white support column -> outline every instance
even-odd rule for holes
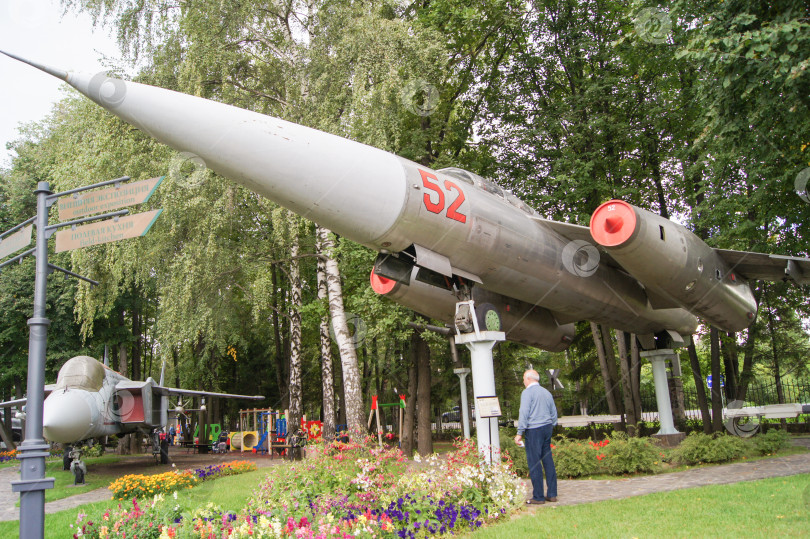
[[[674,425],[669,389],[666,370],[666,360],[677,357],[675,353],[672,349],[641,351],[640,356],[648,359],[652,366],[660,426],[660,429],[657,435],[664,435],[679,434]]]
[[[505,333],[493,331],[484,331],[475,333],[466,333],[454,336],[456,344],[465,344],[471,353],[471,361],[474,395],[476,399],[483,396],[496,396],[492,348],[498,342],[505,340]],[[497,418],[491,418],[481,419],[480,414],[480,408],[476,403],[476,431],[478,443],[478,449],[484,460],[489,464],[500,456],[500,443]]]
[[[464,439],[470,439],[469,408],[467,394],[466,376],[472,371],[467,368],[459,368],[454,369],[454,373],[458,375],[460,381],[461,401],[461,419]]]

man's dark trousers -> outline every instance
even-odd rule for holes
[[[548,489],[546,497],[551,498],[557,496],[557,477],[551,452],[550,444],[553,429],[553,425],[549,424],[544,426],[525,430],[525,445],[530,476],[533,488],[533,500],[544,500],[544,486],[543,479],[544,471]]]

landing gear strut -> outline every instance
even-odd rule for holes
[[[152,453],[158,463],[164,465],[169,464],[169,442],[168,435],[160,430],[154,430],[151,437],[152,445]]]

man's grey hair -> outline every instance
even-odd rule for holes
[[[539,373],[535,370],[531,369],[526,371],[526,375],[528,379],[534,381],[539,382],[540,378]]]

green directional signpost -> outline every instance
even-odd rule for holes
[[[53,487],[54,479],[45,477],[45,461],[49,447],[43,437],[43,412],[48,319],[46,315],[46,295],[47,275],[53,271],[59,271],[94,284],[98,283],[64,268],[49,263],[47,241],[59,228],[72,227],[56,233],[56,253],[145,235],[162,210],[155,210],[132,215],[124,208],[146,202],[163,179],[159,177],[128,184],[129,176],[55,194],[51,192],[49,182],[39,182],[37,188],[37,215],[0,235],[0,258],[13,254],[31,244],[32,226],[36,225],[36,246],[0,264],[1,268],[32,254],[36,257],[34,308],[33,316],[28,322],[30,327],[26,410],[25,439],[19,447],[20,480],[12,482],[12,491],[20,493],[20,539],[38,539],[44,536],[44,506],[45,490]],[[58,200],[59,218],[69,220],[48,226],[49,209]],[[107,186],[111,187],[94,191],[89,190]]]

